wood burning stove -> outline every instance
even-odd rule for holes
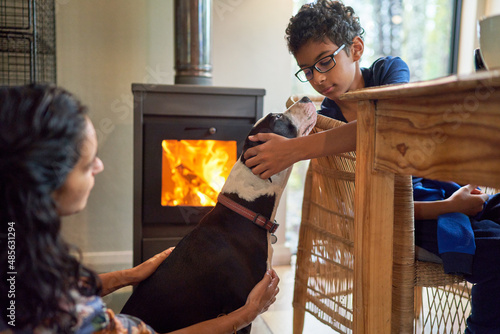
[[[159,252],[178,243],[182,237],[192,230],[202,217],[215,206],[216,197],[232,166],[240,154],[246,137],[255,122],[262,117],[264,89],[229,88],[192,85],[160,85],[132,84],[134,99],[134,266]]]
[[[178,243],[215,205],[218,193],[241,151],[246,137],[255,122],[262,117],[264,89],[228,88],[210,86],[212,82],[210,47],[211,43],[210,30],[212,0],[175,0],[175,85],[160,85],[132,84],[134,99],[134,266],[159,252]]]

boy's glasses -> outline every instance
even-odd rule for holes
[[[334,57],[345,47],[345,43],[332,54],[322,58],[319,60],[312,66],[300,69],[295,75],[301,82],[307,82],[312,79],[314,75],[313,71],[315,68],[318,72],[323,73],[327,72],[335,67],[336,63]]]

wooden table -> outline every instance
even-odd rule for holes
[[[464,184],[473,184],[500,188],[500,70],[480,72],[465,76],[453,76],[431,81],[381,87],[369,88],[344,94],[341,99],[359,101],[357,133],[357,168],[356,172],[355,217],[354,325],[354,333],[391,333],[391,323],[394,178],[395,174],[412,175],[441,180],[451,180]]]

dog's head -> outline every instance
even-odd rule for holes
[[[245,164],[244,153],[251,147],[261,144],[260,142],[253,142],[247,138],[240,158],[234,166],[222,190],[225,193],[236,193],[241,198],[247,201],[252,201],[261,196],[274,196],[277,204],[286,184],[291,168],[289,168],[274,175],[270,179],[266,180],[261,179],[258,175],[254,175],[250,169]],[[248,135],[254,135],[260,133],[267,133],[271,132],[289,138],[293,138],[307,135],[315,125],[317,116],[315,107],[308,97],[304,97],[293,105],[283,113],[277,113],[269,114],[257,122]]]
[[[250,131],[249,136],[261,133],[274,133],[289,138],[301,137],[309,134],[316,122],[317,115],[315,106],[308,97],[304,97],[295,103],[283,113],[270,113],[258,121]],[[245,164],[244,153],[250,148],[262,144],[262,142],[249,140],[247,136],[243,149],[243,152],[241,156],[241,161]]]

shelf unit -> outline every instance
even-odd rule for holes
[[[55,0],[0,0],[0,86],[10,86],[34,83],[56,83],[56,50],[55,27]]]

